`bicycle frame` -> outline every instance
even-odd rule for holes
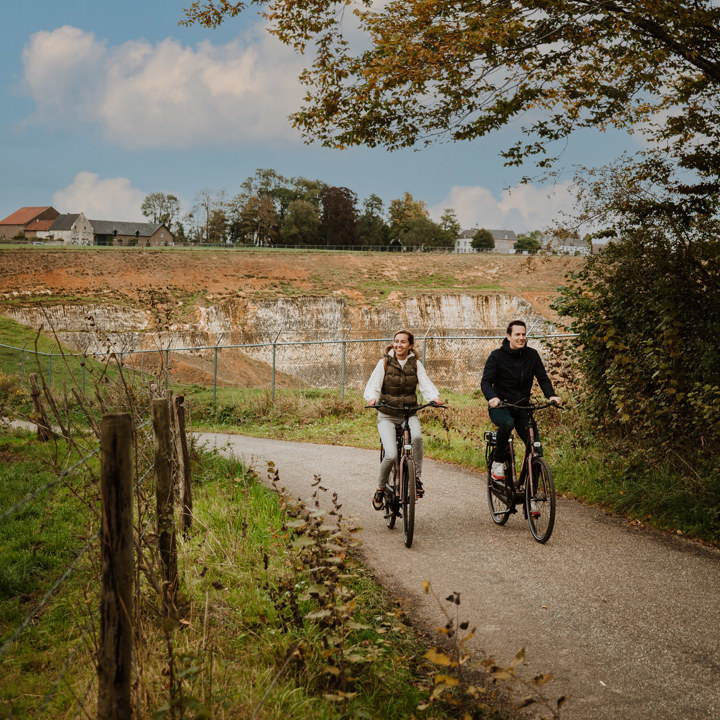
[[[530,421],[528,429],[528,441],[525,447],[521,468],[520,475],[517,482],[518,487],[524,487],[527,481],[532,482],[533,478],[532,471],[532,460],[541,456],[539,451],[540,441],[535,439],[538,437],[536,422],[531,411],[530,416]],[[531,498],[534,497],[535,490],[531,483]]]

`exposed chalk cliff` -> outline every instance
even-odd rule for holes
[[[398,329],[405,328],[414,332],[418,340],[418,352],[428,353],[428,342],[420,349],[420,342],[425,336],[444,339],[430,341],[436,349],[433,372],[440,382],[457,384],[458,377],[465,376],[476,386],[486,352],[467,352],[467,342],[451,338],[502,334],[509,320],[521,318],[541,334],[552,329],[526,300],[508,294],[494,293],[482,295],[456,294],[428,294],[405,298],[395,294],[380,306],[364,307],[352,303],[344,296],[316,297],[291,297],[254,301],[243,298],[224,299],[212,305],[198,306],[181,316],[182,308],[156,307],[143,310],[109,305],[62,305],[47,307],[9,307],[3,313],[17,322],[35,328],[52,327],[60,340],[75,351],[89,353],[159,350],[190,352],[195,358],[209,360],[216,345],[257,345],[243,348],[242,353],[255,359],[281,366],[282,372],[296,376],[299,382],[320,385],[334,384],[342,371],[349,385],[359,385],[365,380],[386,342],[371,343],[366,340],[389,338]],[[222,349],[221,360],[229,361],[230,355],[241,351]],[[323,345],[298,345],[323,340]],[[343,346],[341,355],[339,341],[351,341]],[[185,349],[207,347],[194,352]]]
[[[284,298],[254,302],[243,299],[224,300],[214,305],[198,307],[182,319],[158,317],[157,311],[106,305],[69,305],[5,308],[4,314],[17,322],[36,329],[52,327],[63,342],[78,350],[90,352],[104,350],[111,342],[114,349],[123,351],[142,350],[160,347],[176,348],[201,345],[258,343],[278,340],[291,341],[331,340],[347,337],[388,337],[397,329],[408,328],[420,336],[429,331],[433,335],[502,334],[510,319],[522,318],[530,325],[547,323],[524,299],[504,294],[472,295],[451,295],[447,294],[397,298],[377,307],[356,307],[342,297],[306,297]]]

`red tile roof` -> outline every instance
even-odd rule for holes
[[[42,231],[49,231],[55,220],[38,220],[25,227],[25,231],[37,232]]]
[[[25,225],[30,222],[39,215],[52,207],[50,206],[45,206],[41,207],[24,207],[2,220],[0,220],[0,225]]]

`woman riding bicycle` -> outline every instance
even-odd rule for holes
[[[403,416],[401,409],[404,405],[413,406],[418,404],[416,392],[418,388],[425,402],[442,403],[437,389],[428,377],[424,367],[413,351],[415,337],[410,331],[402,330],[396,333],[392,344],[387,347],[383,358],[379,360],[365,388],[364,399],[371,406],[381,401],[386,407],[377,413],[377,423],[384,454],[380,467],[377,487],[372,502],[374,510],[382,510],[386,484],[397,457],[395,426]],[[413,457],[416,469],[416,494],[419,499],[424,493],[421,481],[423,450],[421,427],[418,417],[415,413],[409,419],[412,441]]]

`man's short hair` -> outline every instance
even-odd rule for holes
[[[525,328],[526,330],[526,324],[524,321],[520,320],[514,320],[509,323],[509,324],[506,331],[506,335],[511,335],[513,326],[521,326]]]

